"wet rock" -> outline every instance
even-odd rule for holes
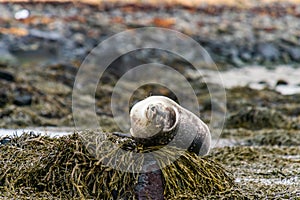
[[[11,139],[12,138],[6,137],[2,138],[0,140],[0,145],[5,145],[10,143]]]
[[[291,57],[294,61],[300,61],[300,47],[294,47],[289,49],[289,53]]]
[[[262,56],[264,60],[270,61],[274,61],[279,60],[280,55],[280,51],[279,51],[277,46],[275,44],[271,43],[261,43],[256,46],[257,54],[258,55]]]
[[[18,106],[26,106],[31,105],[32,101],[32,95],[28,94],[17,94],[14,99],[13,103]]]
[[[156,169],[159,169],[158,162],[153,158],[152,158],[150,154],[149,158],[146,157],[144,161],[143,170],[147,172],[146,173],[142,173],[138,178],[138,182],[135,188],[136,194],[138,199],[153,199],[160,200],[164,199],[164,195],[163,178],[162,171]]]
[[[1,79],[12,82],[13,80],[14,82],[15,78],[13,74],[9,72],[1,70],[0,71],[0,79]]]
[[[0,41],[0,67],[3,66],[15,66],[18,62],[17,58],[10,53],[6,48],[7,44],[4,44],[4,43]]]
[[[282,56],[286,63],[296,62],[300,60],[300,47],[298,45],[294,45],[288,44],[282,43],[284,44],[279,44],[280,47],[282,52]]]

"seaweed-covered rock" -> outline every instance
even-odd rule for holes
[[[232,147],[216,148],[212,150],[209,156],[213,158],[221,163],[232,171],[234,171],[235,181],[236,184],[234,188],[229,191],[225,191],[221,196],[215,195],[209,197],[212,199],[299,199],[299,182],[298,178],[300,174],[299,169],[300,165],[299,160],[300,150],[299,146],[293,146],[289,147],[285,146],[237,146]],[[197,199],[195,194],[193,199]]]
[[[124,140],[114,137],[110,134],[88,132],[92,134],[75,134],[58,138],[52,138],[45,136],[30,134],[24,134],[19,137],[13,137],[2,145],[0,145],[0,156],[2,160],[0,163],[0,194],[4,197],[18,197],[18,199],[28,197],[37,197],[42,198],[47,195],[53,198],[73,199],[78,198],[115,199],[133,199],[137,198],[137,186],[141,181],[141,176],[149,176],[149,174],[141,173],[133,173],[120,170],[110,167],[111,162],[117,161],[109,158],[119,154],[118,148],[111,149],[116,144],[129,151],[122,158],[119,167],[124,167],[122,163],[127,163],[131,158],[131,153],[155,151],[158,147],[151,147],[151,149],[142,149],[136,146],[134,142],[130,140]],[[189,193],[196,192],[204,197],[224,191],[229,190],[233,185],[233,180],[231,176],[221,165],[214,161],[205,157],[201,158],[196,155],[177,149],[167,149],[155,154],[155,159],[161,173],[163,183],[162,187],[163,196],[168,199],[172,199],[176,196]],[[182,156],[173,163],[169,163],[167,157],[177,156],[178,151]],[[96,141],[96,143],[85,143],[89,140],[83,140],[82,136],[87,137],[91,136],[90,141]],[[91,150],[101,151],[98,158],[91,153]],[[144,160],[144,156],[140,156],[138,162],[142,167]],[[131,168],[131,165],[125,167]]]
[[[292,131],[286,130],[261,130],[253,136],[252,137],[247,139],[246,142],[247,145],[267,145],[286,146],[300,146],[300,133],[299,131],[291,130]]]
[[[264,128],[292,128],[293,124],[292,121],[287,118],[287,117],[273,109],[271,109],[264,107],[248,107],[244,108],[240,108],[242,109],[236,113],[231,115],[227,120],[226,125],[227,128],[245,128],[255,130],[263,129]]]

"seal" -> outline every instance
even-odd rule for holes
[[[204,155],[208,153],[210,148],[211,138],[210,132],[208,127],[201,119],[191,112],[181,106],[174,101],[164,96],[151,96],[135,104],[130,111],[130,117],[131,125],[130,134],[135,140],[147,146],[160,145],[165,145],[171,142],[177,147],[182,148],[188,147],[188,151],[193,152],[199,155]]]

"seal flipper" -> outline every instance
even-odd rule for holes
[[[196,135],[193,141],[188,149],[189,152],[197,153],[196,154],[201,156],[205,155],[209,152],[210,146],[210,138],[207,136],[204,138],[201,137],[200,134],[196,134]]]
[[[188,150],[190,152],[192,152],[198,155],[199,155],[201,147],[202,147],[203,143],[203,140],[197,133],[193,141],[189,147]]]

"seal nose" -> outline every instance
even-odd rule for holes
[[[147,107],[146,114],[146,116],[148,120],[153,119],[156,115],[157,111],[156,113],[157,110],[155,105],[151,104]]]

